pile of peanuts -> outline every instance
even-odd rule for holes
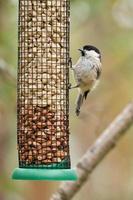
[[[69,40],[68,30],[69,26],[69,9],[67,12],[67,0],[20,0],[19,13],[19,58],[18,81],[18,142],[19,160],[21,166],[30,165],[46,165],[55,163],[59,163],[66,158],[69,158],[69,147],[68,142],[69,142],[68,107],[68,102],[66,98],[68,95],[68,80]]]

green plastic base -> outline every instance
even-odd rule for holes
[[[41,180],[58,181],[65,181],[70,180],[68,181],[73,181],[77,180],[77,178],[76,171],[73,169],[40,169],[38,168],[34,169],[20,168],[16,168],[13,173],[12,175],[12,179],[19,180]]]

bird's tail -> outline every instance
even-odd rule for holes
[[[89,92],[90,91],[87,91],[83,93],[79,93],[76,101],[76,114],[78,117],[80,113],[80,109],[83,103],[84,98],[86,101],[87,96]]]
[[[79,116],[80,112],[81,105],[83,104],[84,95],[81,93],[79,93],[76,101],[76,115]]]

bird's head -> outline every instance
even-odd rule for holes
[[[83,57],[90,58],[90,57],[99,58],[101,61],[101,54],[99,49],[94,46],[90,45],[85,45],[85,47],[84,45],[82,49],[77,49],[81,52],[81,56]]]

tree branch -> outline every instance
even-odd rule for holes
[[[88,179],[88,177],[92,172],[95,168],[102,160],[108,153],[114,146],[115,148],[116,143],[130,126],[133,124],[133,102],[132,102],[125,108],[107,128],[96,141],[88,150],[85,154],[77,164],[76,169],[78,176],[78,180],[75,182],[63,182],[57,191],[51,198],[51,200],[70,200],[80,189]]]

